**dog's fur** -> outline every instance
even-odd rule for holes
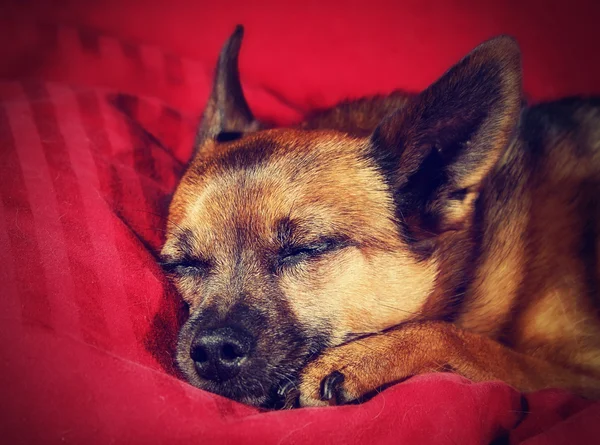
[[[425,91],[417,95],[401,94],[353,101],[319,113],[292,129],[269,129],[255,121],[243,95],[236,65],[243,32],[239,26],[221,51],[214,86],[200,127],[194,156],[171,202],[167,238],[162,254],[164,265],[191,311],[180,332],[177,363],[189,383],[252,405],[271,405],[280,396],[304,406],[359,400],[381,387],[419,373],[451,370],[476,381],[501,379],[523,391],[559,386],[590,397],[600,397],[600,262],[600,99],[567,99],[526,108],[522,101],[520,54],[516,42],[501,36],[480,45]],[[230,326],[246,333],[251,344],[248,356],[241,357],[239,374],[228,380],[200,378],[190,351],[199,331]]]

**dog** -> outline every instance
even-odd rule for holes
[[[419,95],[399,93],[347,102],[328,110],[319,111],[294,128],[271,128],[255,119],[245,99],[239,79],[238,57],[244,29],[239,25],[220,52],[213,88],[201,120],[193,157],[171,201],[161,263],[190,311],[179,333],[176,362],[190,384],[249,405],[268,407],[315,406],[358,402],[391,384],[425,372],[455,372],[475,382],[499,379],[524,392],[557,386],[594,399],[600,396],[600,98],[573,98],[527,107],[522,95],[520,50],[513,37],[501,36],[482,43]]]

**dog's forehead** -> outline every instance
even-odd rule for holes
[[[315,228],[347,225],[349,221],[357,222],[378,215],[382,220],[392,213],[393,204],[378,169],[364,156],[364,140],[351,138],[338,133],[292,131],[265,131],[220,148],[222,151],[203,163],[182,181],[181,190],[176,198],[179,211],[177,224],[197,232],[211,232],[212,237],[218,236],[224,230],[232,230],[236,227],[251,228],[258,237],[271,236],[274,229],[283,218],[310,222]]]

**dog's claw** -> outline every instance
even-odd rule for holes
[[[281,397],[285,397],[286,396],[288,392],[294,384],[292,381],[288,381],[283,385],[279,386],[278,390],[277,391],[277,395]]]
[[[320,394],[320,398],[324,401],[330,401],[335,398],[337,398],[337,394],[340,386],[343,382],[345,378],[344,374],[338,371],[334,371],[323,379],[321,383]]]
[[[289,409],[294,407],[298,405],[299,392],[297,386],[294,382],[290,380],[285,383],[278,388],[277,393],[278,401],[275,407],[277,409]]]

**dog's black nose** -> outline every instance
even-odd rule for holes
[[[247,362],[252,346],[252,338],[248,332],[228,327],[198,331],[192,343],[191,348],[190,355],[194,362],[199,376],[205,379],[220,382],[225,381],[237,375]]]

